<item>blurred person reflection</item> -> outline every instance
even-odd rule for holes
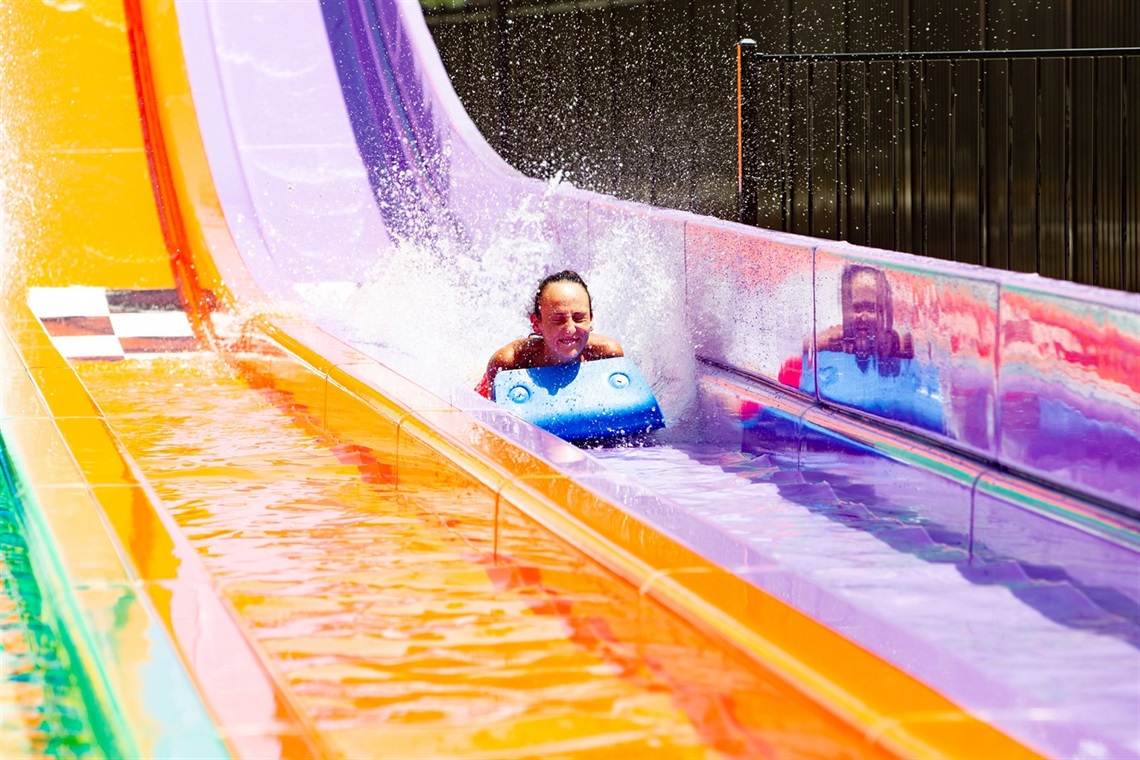
[[[913,339],[909,333],[901,337],[895,329],[891,287],[885,274],[877,268],[860,264],[847,264],[842,271],[840,285],[841,324],[826,328],[817,334],[814,366],[810,338],[806,340],[802,356],[787,360],[781,368],[778,379],[785,384],[825,400],[933,431],[941,431],[943,426],[941,385],[937,366],[921,367],[914,359]]]
[[[842,272],[840,291],[842,324],[825,329],[817,338],[817,350],[840,352],[853,355],[860,370],[866,373],[873,359],[880,376],[898,376],[901,360],[913,358],[914,354],[911,336],[907,334],[902,339],[893,328],[893,309],[890,285],[882,271],[866,265],[847,265]]]

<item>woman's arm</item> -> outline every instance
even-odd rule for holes
[[[499,371],[525,368],[536,365],[529,338],[524,338],[513,341],[500,349],[490,358],[483,378],[476,387],[475,391],[488,398],[494,400],[494,380]]]

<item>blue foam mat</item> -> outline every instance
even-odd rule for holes
[[[535,425],[567,440],[603,439],[640,434],[665,426],[665,421],[651,387],[630,359],[620,357],[594,361],[536,368],[500,371],[494,380],[494,397],[496,402]]]

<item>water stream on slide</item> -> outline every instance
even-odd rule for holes
[[[83,381],[256,639],[265,647],[330,745],[348,757],[373,756],[377,747],[394,756],[503,757],[588,756],[869,757],[879,751],[789,686],[705,638],[521,515],[499,513],[498,561],[490,560],[495,504],[468,486],[401,482],[400,488],[365,475],[371,454],[354,441],[313,426],[311,414],[284,388],[273,383],[272,357],[228,364],[212,353],[181,357],[76,363]]]
[[[1066,719],[1100,727],[1122,745],[1140,753],[1134,713],[1134,684],[1140,680],[1140,632],[1132,615],[1097,605],[1065,578],[1032,576],[1013,563],[982,569],[957,541],[942,541],[922,502],[953,498],[898,482],[904,475],[874,459],[814,459],[798,467],[794,457],[754,457],[733,446],[710,443],[697,398],[698,374],[693,345],[699,341],[683,325],[684,295],[675,275],[647,258],[643,267],[611,263],[630,260],[615,253],[622,246],[639,244],[633,231],[617,229],[610,234],[611,257],[603,251],[581,270],[591,288],[598,331],[618,337],[652,383],[670,424],[653,446],[604,448],[591,452],[608,467],[669,498],[775,560],[929,646],[937,661],[899,663],[922,678],[964,666],[1008,693],[1024,695]],[[520,236],[493,240],[485,251],[467,251],[440,244],[395,249],[362,282],[306,305],[316,320],[362,349],[444,396],[472,387],[493,349],[523,332],[534,280],[561,267],[552,246],[526,242],[525,232],[539,223],[523,213],[516,221]],[[1067,608],[1083,612],[1058,618],[1054,611]]]

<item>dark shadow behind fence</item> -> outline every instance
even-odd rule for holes
[[[1125,290],[1140,291],[1140,109],[1135,90],[1140,84],[1140,48],[1122,49],[806,55],[742,55],[741,87],[755,94],[739,123],[756,125],[752,134],[740,134],[740,157],[755,156],[756,167],[738,166],[738,175],[757,182],[751,193],[742,187],[739,220],[786,231]]]
[[[1011,0],[930,0],[788,1],[734,0],[421,0],[451,79],[474,121],[503,157],[524,173],[634,200],[724,218],[753,214],[761,226],[1140,292],[1140,97],[1140,48],[1130,46],[1140,39],[1140,4],[1043,2],[1013,24]],[[755,103],[745,115],[736,111],[733,44],[746,30],[755,37]],[[737,143],[736,124],[750,119],[757,125],[747,145]],[[757,157],[745,183],[737,161],[742,151]],[[970,52],[837,53],[878,49]],[[993,48],[1064,48],[994,52]]]

